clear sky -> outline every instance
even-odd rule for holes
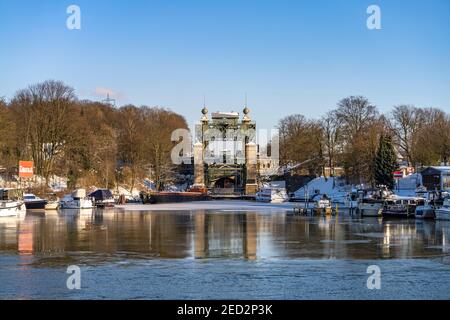
[[[204,94],[210,111],[241,111],[246,93],[253,117],[262,128],[272,127],[283,116],[299,113],[316,118],[335,106],[338,100],[349,95],[364,95],[382,111],[387,111],[395,104],[412,104],[425,107],[435,106],[450,112],[450,1],[446,0],[310,0],[306,1],[296,0],[184,0],[138,1],[74,0],[68,1],[46,0],[0,0],[0,95],[10,99],[19,88],[48,79],[61,80],[74,87],[80,99],[102,100],[109,90],[120,105],[128,103],[167,107],[184,115],[190,124],[199,119]],[[370,30],[366,27],[367,7],[372,4],[380,5],[382,30]],[[81,30],[66,29],[67,7],[76,3],[81,9]]]

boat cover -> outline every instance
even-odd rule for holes
[[[95,198],[96,201],[103,200],[112,199],[113,197],[113,196],[110,190],[106,189],[99,189],[89,194],[89,196]]]

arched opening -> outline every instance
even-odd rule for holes
[[[236,181],[235,177],[223,177],[219,179],[214,183],[214,188],[223,189],[234,189],[235,185],[236,185]]]

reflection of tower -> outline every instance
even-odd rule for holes
[[[195,224],[194,247],[194,256],[196,259],[200,259],[205,258],[207,249],[206,230],[206,223],[205,221],[206,217],[204,212],[200,213],[196,213],[195,216]]]
[[[245,235],[244,242],[244,250],[245,258],[252,260],[256,260],[257,254],[257,220],[256,222],[257,217],[255,213],[245,215],[244,224],[244,231]]]

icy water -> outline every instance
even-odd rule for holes
[[[91,212],[66,211],[42,214],[29,214],[21,218],[0,218],[0,299],[450,299],[450,222],[391,220],[353,217],[343,212],[337,217],[305,217],[293,215],[281,210],[237,210],[191,210],[146,212],[114,210]],[[67,268],[72,265],[79,266],[81,271],[81,290],[68,290],[66,283],[68,277]],[[373,264],[380,268],[381,289],[369,290],[367,268]]]

